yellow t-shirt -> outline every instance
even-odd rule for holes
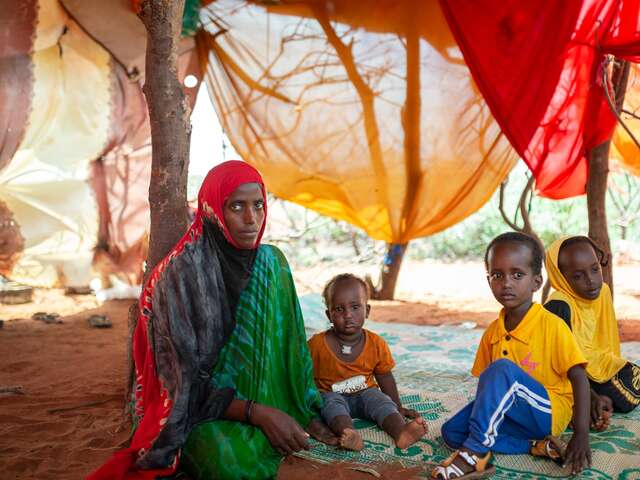
[[[610,380],[626,365],[627,361],[621,357],[618,327],[612,303],[610,290],[607,284],[603,284],[599,297],[592,301],[571,296],[561,291],[554,291],[548,301],[559,300],[568,304],[571,312],[571,329],[588,362],[586,371],[589,378],[601,384]]]
[[[362,351],[356,359],[349,363],[339,359],[326,342],[326,331],[315,335],[308,341],[309,348],[313,362],[314,374],[314,379],[320,391],[327,392],[332,391],[332,384],[359,376],[365,376],[366,387],[376,387],[375,374],[381,375],[389,372],[394,368],[395,364],[388,346],[384,339],[373,332],[363,329],[365,336],[365,344]]]
[[[569,369],[576,365],[586,364],[586,360],[569,328],[560,318],[544,309],[540,304],[534,303],[520,323],[514,330],[507,332],[504,325],[504,311],[501,311],[499,316],[486,330],[481,340],[472,370],[473,375],[478,376],[494,361],[502,358],[511,360],[546,388],[551,403],[552,417],[552,435],[559,435],[565,430],[572,417],[573,399],[572,387],[567,375]]]

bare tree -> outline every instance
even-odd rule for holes
[[[149,110],[152,145],[152,162],[149,192],[150,216],[151,220],[149,251],[146,264],[145,279],[157,264],[179,240],[187,228],[187,183],[190,133],[191,129],[189,121],[190,111],[178,77],[178,51],[185,0],[142,0],[140,16],[147,30],[147,43],[144,92]],[[134,365],[131,352],[132,336],[137,323],[138,307],[137,302],[129,310],[128,370],[127,387],[125,393],[125,414],[135,379]]]
[[[613,278],[610,240],[608,231],[606,209],[606,197],[609,168],[609,154],[611,139],[592,149],[589,156],[589,172],[587,184],[587,202],[589,222],[589,236],[605,253],[605,263],[603,267],[603,276],[605,281],[609,286],[613,295]],[[622,108],[628,80],[630,66],[628,62],[614,60],[610,83],[608,69],[603,67],[603,84],[606,96],[613,113],[619,118]]]
[[[243,82],[243,88],[236,88],[240,101],[225,113],[234,114],[234,108],[244,113],[259,101],[271,99],[295,105],[292,125],[288,132],[278,134],[280,148],[286,149],[285,143],[289,134],[294,134],[305,109],[320,103],[332,105],[352,104],[360,109],[360,117],[332,140],[337,144],[357,135],[356,125],[363,124],[369,158],[376,178],[380,179],[374,194],[381,209],[388,204],[387,175],[376,112],[376,100],[382,97],[381,85],[385,76],[394,74],[394,64],[373,53],[362,54],[357,60],[354,53],[358,43],[357,26],[340,25],[339,30],[331,20],[325,4],[312,4],[310,18],[300,17],[289,33],[282,36],[277,55],[266,64],[259,67],[260,75],[256,78],[241,69],[216,42],[216,38],[228,32],[224,11],[209,8],[207,29],[211,32],[203,41],[216,53],[221,63]],[[406,228],[415,216],[414,200],[418,189],[421,172],[420,161],[420,89],[419,80],[420,64],[419,37],[414,25],[412,30],[395,37],[391,35],[380,38],[377,45],[381,49],[386,42],[400,42],[405,46],[407,66],[407,95],[402,110],[402,121],[405,131],[406,192],[402,212],[401,228]],[[372,289],[374,298],[393,298],[398,274],[407,243],[389,243],[382,270],[379,287]],[[275,138],[276,134],[270,131],[269,125],[262,125],[260,136],[248,121],[241,135],[250,152],[265,153],[261,142]],[[314,96],[314,91],[335,84],[351,85],[357,95],[357,99],[336,99]],[[304,43],[307,52],[293,65],[288,65],[287,48],[295,48],[296,43]],[[241,45],[233,44],[233,38],[226,38],[233,49],[240,49]],[[295,155],[288,155],[289,159],[295,162]],[[296,93],[287,95],[284,90]]]
[[[526,175],[528,180],[521,194],[513,216],[513,220],[508,216],[505,207],[504,193],[509,179],[508,177],[501,183],[499,193],[499,210],[502,217],[509,227],[516,231],[528,234],[541,241],[534,231],[530,221],[530,215],[533,193],[533,185],[536,179],[528,173]],[[518,225],[518,216],[521,217],[523,225],[521,226]]]
[[[506,224],[515,231],[521,232],[531,236],[536,240],[544,252],[544,245],[540,238],[534,230],[530,220],[531,207],[533,198],[533,186],[535,182],[535,177],[527,173],[528,180],[521,194],[512,219],[512,221],[505,211],[504,196],[508,178],[504,180],[500,186],[499,195],[499,210],[502,217]],[[542,304],[546,301],[550,291],[550,284],[548,278],[542,290]],[[518,215],[522,220],[522,226],[518,226]]]
[[[629,228],[640,219],[640,182],[637,178],[626,172],[621,172],[616,175],[611,175],[608,187],[608,194],[616,211],[616,217],[613,221],[620,230],[620,236],[622,240],[626,240]]]
[[[149,255],[147,261],[148,272],[165,256],[185,232],[187,227],[187,199],[186,195],[189,155],[190,127],[190,110],[178,76],[178,51],[184,6],[184,0],[143,0],[140,16],[147,30],[146,78],[143,89],[149,109],[152,141],[152,165],[149,195],[151,218]]]

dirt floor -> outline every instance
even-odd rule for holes
[[[109,301],[101,305],[92,295],[66,296],[59,290],[36,290],[33,303],[21,305],[0,305],[0,318],[5,320],[0,332],[0,460],[3,479],[80,479],[102,463],[116,447],[126,442],[129,430],[121,424],[126,368],[127,313],[131,300]],[[465,286],[464,295],[457,292],[455,279],[461,272],[455,271],[450,281],[443,273],[448,268],[431,266],[430,271],[438,274],[426,276],[409,268],[406,278],[402,277],[398,288],[403,301],[373,303],[372,318],[378,321],[431,325],[467,322],[485,325],[495,317],[496,305],[481,285]],[[631,288],[639,288],[640,268],[627,271],[618,270],[618,277],[627,281],[616,287],[616,302],[622,310],[621,335],[624,340],[640,340],[640,295]],[[370,479],[374,476],[353,465],[322,465],[296,458],[287,458],[278,474],[281,479]],[[417,472],[392,465],[381,465],[376,467],[382,478],[407,479],[414,478]],[[87,318],[94,313],[106,314],[114,324],[111,329],[95,329],[88,325]],[[48,324],[30,319],[33,314],[40,311],[60,313],[62,323]],[[466,264],[459,269],[475,277],[478,265]]]
[[[131,300],[110,301],[92,309],[94,301],[90,296],[65,297],[61,291],[42,291],[37,292],[38,305],[3,307],[3,316],[9,309],[16,315],[22,310],[24,315],[5,323],[0,332],[0,418],[0,462],[3,479],[63,480],[81,479],[102,463],[113,449],[127,442],[128,430],[122,424],[122,410],[126,370],[127,313]],[[359,471],[357,465],[323,465],[293,457],[283,463],[278,478],[285,479],[305,478],[309,480],[374,478],[370,473]],[[409,479],[415,476],[415,469],[406,470],[399,466],[381,465],[376,468],[384,479]],[[27,318],[37,311],[55,311],[65,314],[59,324],[47,324]],[[105,314],[113,321],[111,329],[95,329],[90,327],[85,319],[92,314]],[[77,301],[77,309],[71,308]]]
[[[407,323],[425,325],[457,324],[474,321],[478,327],[484,327],[495,319],[500,306],[492,295],[486,281],[485,266],[480,262],[466,262],[446,263],[427,260],[425,261],[407,261],[403,263],[396,290],[398,301],[374,302],[370,318],[377,321]],[[636,264],[614,265],[614,288],[616,312],[622,341],[640,341],[640,265]],[[312,268],[294,271],[294,276],[300,292],[320,292],[325,284],[333,275],[347,271],[363,276],[367,274],[375,274],[377,267],[365,266],[344,266],[336,265],[328,268],[321,265]],[[540,302],[541,291],[533,298]]]

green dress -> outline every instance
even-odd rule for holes
[[[213,372],[213,380],[217,387],[232,387],[236,389],[236,398],[247,399],[282,410],[305,427],[316,414],[321,404],[321,399],[314,382],[312,361],[307,346],[302,316],[290,270],[284,255],[275,247],[263,244],[258,251],[250,279],[240,297],[236,313],[236,326],[230,339],[223,349]],[[225,479],[234,480],[255,480],[275,478],[282,456],[273,449],[260,429],[241,422],[219,420],[201,424],[192,430],[182,453],[182,468],[195,480]]]

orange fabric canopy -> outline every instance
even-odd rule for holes
[[[640,176],[640,149],[621,125],[618,125],[614,133],[611,151],[611,156],[617,160],[625,169],[637,176]],[[625,124],[629,127],[636,139],[640,140],[640,66],[637,64],[631,64],[630,74],[623,108],[628,112],[632,112],[635,116],[623,112],[621,115]]]
[[[271,191],[278,196],[363,228],[372,238],[399,243],[440,231],[471,215],[485,203],[519,158],[502,134],[474,84],[436,0],[423,2],[419,10],[411,1],[327,2],[308,0],[271,5],[217,1],[206,7],[205,32],[198,39],[216,109],[231,142],[244,159],[261,170]]]

